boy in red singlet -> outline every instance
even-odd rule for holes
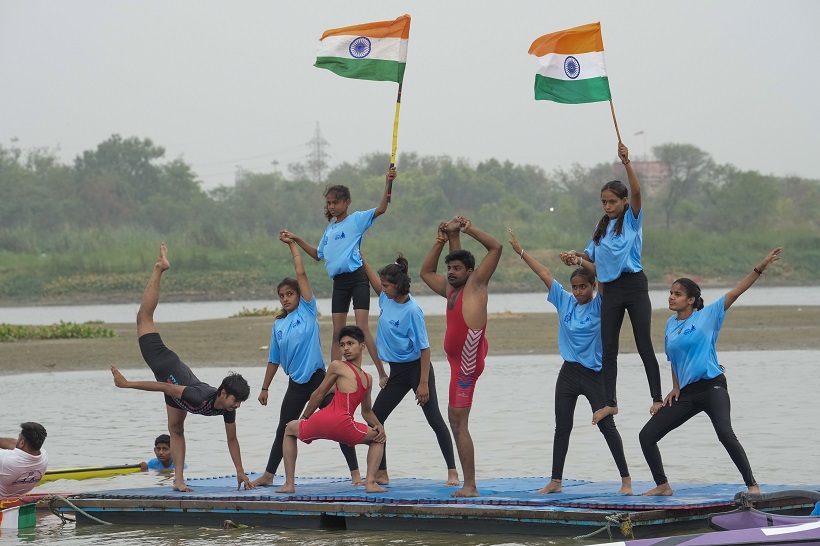
[[[362,443],[369,444],[365,489],[367,493],[386,492],[376,481],[375,476],[383,455],[386,436],[383,427],[372,410],[371,397],[372,378],[361,369],[362,352],[365,347],[364,332],[357,326],[346,326],[341,329],[339,342],[344,361],[335,360],[331,362],[323,382],[313,393],[300,420],[291,421],[286,427],[283,448],[283,454],[286,480],[276,493],[295,493],[294,477],[297,454],[297,438],[308,444],[317,439],[327,439],[353,446]],[[317,412],[320,404],[329,391],[335,387],[336,392],[330,404]],[[362,417],[368,424],[356,422],[352,416],[360,404]]]
[[[448,416],[455,440],[464,477],[463,487],[451,495],[455,497],[472,497],[479,496],[475,481],[475,460],[473,443],[468,428],[468,420],[476,382],[483,370],[488,347],[485,335],[487,320],[488,283],[499,262],[502,250],[502,244],[490,235],[472,226],[471,222],[463,217],[457,216],[451,220],[440,225],[436,242],[422,265],[421,277],[432,290],[448,300],[444,349],[451,367],[450,395],[448,407]],[[487,253],[479,265],[475,267],[475,259],[469,251],[462,250],[459,237],[460,232],[472,237],[487,249]],[[444,243],[449,240],[450,253],[445,257],[447,277],[435,272]]]

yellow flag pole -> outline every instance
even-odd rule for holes
[[[399,82],[396,105],[393,129],[392,144],[390,167],[394,167],[396,158],[397,148],[398,129],[402,90],[402,82]],[[391,202],[393,178],[392,177],[389,181],[387,196],[387,203]]]
[[[621,144],[622,142],[621,137],[619,131],[617,120],[615,114],[612,100],[610,98],[609,102],[611,109],[612,116],[615,127],[616,133],[618,139],[618,143]]]

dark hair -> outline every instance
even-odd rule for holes
[[[618,197],[622,199],[628,197],[628,191],[625,185],[617,180],[606,183],[601,190],[601,194],[608,189]],[[592,238],[596,245],[600,244],[600,241],[606,233],[611,218],[605,213],[598,223]],[[628,203],[618,219],[613,231],[614,233],[620,235],[622,232],[624,219],[626,212],[630,208]]]
[[[339,335],[339,340],[346,336],[355,339],[359,343],[363,343],[365,339],[364,333],[360,327],[353,325],[346,325],[340,330]]]
[[[570,281],[571,283],[573,278],[578,276],[583,278],[592,285],[596,282],[596,276],[590,271],[582,267],[579,267],[573,271],[570,276]]]
[[[472,253],[468,251],[463,249],[459,249],[452,252],[445,256],[445,264],[448,264],[452,261],[458,261],[462,262],[467,269],[475,269],[475,259]]]
[[[155,447],[161,444],[164,444],[170,446],[171,437],[167,434],[160,434],[155,440]]]
[[[301,292],[297,280],[293,278],[287,277],[282,280],[277,286],[276,292],[278,296],[280,289],[286,286],[292,288],[301,298]],[[288,314],[287,310],[282,308],[279,314],[275,316],[275,320],[285,318]]]
[[[349,188],[343,185],[334,185],[326,187],[326,188],[323,194],[324,197],[326,197],[330,194],[335,194],[336,197],[342,200],[350,200],[351,196]],[[329,211],[326,203],[325,202],[324,210],[324,214],[328,222],[331,222],[332,216]]]
[[[224,378],[217,390],[217,393],[221,393],[223,389],[227,395],[233,395],[238,400],[242,402],[246,401],[250,394],[250,388],[248,383],[239,373],[232,372]]]
[[[689,278],[679,278],[672,284],[679,284],[685,293],[687,297],[696,298],[693,306],[695,310],[700,310],[704,308],[704,303],[699,285]]]
[[[46,429],[41,424],[34,422],[26,422],[21,424],[21,434],[25,440],[28,448],[35,451],[40,450],[47,436]]]
[[[399,253],[394,264],[390,264],[378,270],[378,275],[392,284],[395,284],[399,295],[409,295],[411,279],[408,274],[409,266],[408,260]]]

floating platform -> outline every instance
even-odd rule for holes
[[[60,512],[76,512],[78,524],[95,523],[91,516],[105,522],[144,526],[167,525],[223,526],[227,520],[240,526],[294,529],[334,529],[390,531],[437,531],[572,536],[590,533],[607,526],[633,532],[636,537],[656,536],[678,528],[705,527],[708,514],[734,509],[734,495],[746,488],[741,484],[721,484],[713,485],[674,483],[675,495],[670,497],[654,497],[619,495],[620,482],[597,483],[565,479],[562,493],[543,495],[536,494],[550,478],[503,478],[478,481],[479,498],[450,498],[455,488],[444,486],[441,480],[417,479],[392,479],[386,493],[365,493],[363,486],[352,486],[347,478],[296,478],[296,494],[276,494],[278,485],[250,490],[236,490],[236,477],[186,479],[193,492],[175,492],[168,487],[110,490],[71,495],[68,499],[72,505],[59,500],[54,503]],[[755,507],[807,514],[814,503],[802,498],[784,498]],[[760,487],[766,493],[783,490],[806,489],[820,491],[820,486],[768,485]],[[653,483],[633,483],[634,491],[651,490]],[[276,483],[281,484],[283,477],[277,476]]]

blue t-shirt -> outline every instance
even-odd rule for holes
[[[376,208],[365,211],[358,211],[351,214],[342,221],[331,223],[327,228],[317,249],[318,258],[325,260],[325,264],[328,274],[332,278],[341,273],[346,273],[355,271],[361,267],[363,262],[360,252],[360,245],[364,233],[374,222]]]
[[[601,318],[601,297],[598,293],[588,304],[579,305],[576,299],[571,293],[567,292],[557,280],[553,280],[547,299],[551,303],[556,307],[559,317],[559,334],[558,341],[559,353],[565,361],[577,362],[596,372],[602,370],[602,347],[600,326]]]
[[[624,272],[633,273],[642,271],[641,257],[642,249],[642,219],[643,207],[636,218],[630,208],[625,212],[622,233],[616,235],[613,230],[618,220],[610,220],[605,234],[597,246],[592,239],[584,250],[596,266],[598,279],[602,282],[611,282],[615,280]]]
[[[421,351],[430,347],[426,330],[424,315],[414,298],[410,294],[408,301],[402,304],[390,299],[382,292],[379,297],[380,314],[376,339],[378,355],[381,360],[393,363],[403,363],[415,361],[420,358]]]
[[[315,372],[320,369],[325,369],[321,348],[317,315],[317,306],[315,296],[308,302],[301,295],[298,307],[283,318],[275,321],[272,328],[272,333],[268,362],[280,365],[288,376],[297,383],[302,384],[307,383]]]
[[[665,351],[668,360],[671,364],[680,388],[703,379],[712,379],[722,374],[723,370],[718,363],[715,345],[726,313],[724,297],[698,311],[694,311],[690,317],[682,321],[677,320],[675,315],[669,318],[666,325],[665,338]]]
[[[160,462],[158,458],[153,458],[147,462],[148,468],[150,470],[163,470],[174,469],[174,464],[175,463],[171,462],[170,466],[166,467]],[[189,468],[187,464],[183,466],[185,469]]]

